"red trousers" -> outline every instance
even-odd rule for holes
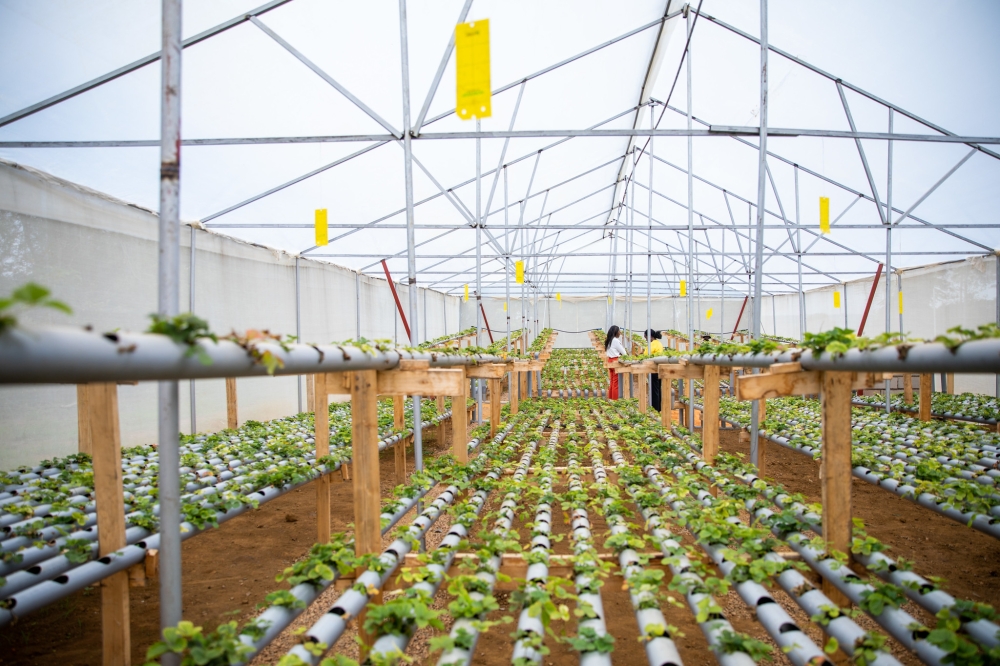
[[[610,378],[610,382],[608,394],[608,399],[617,400],[619,397],[619,384],[618,375],[615,369],[609,369]]]

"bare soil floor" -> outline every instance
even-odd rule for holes
[[[314,541],[316,509],[312,487],[305,486],[183,544],[185,617],[208,629],[234,618],[241,624],[252,617],[266,594],[282,587],[273,576],[302,556]],[[911,559],[917,573],[947,577],[945,588],[955,596],[1000,606],[1000,542],[856,479],[852,496],[854,515],[865,520],[870,534],[892,545],[891,556]],[[67,666],[101,663],[100,593],[98,588],[83,591],[26,618],[0,632],[0,664],[55,664]],[[613,660],[620,664],[646,663],[627,591],[619,576],[611,575],[601,590],[607,625],[616,642]],[[819,503],[818,463],[810,458],[775,445],[766,446],[766,477]],[[131,589],[132,663],[143,663],[146,649],[158,636],[157,580],[150,580],[146,587]],[[707,666],[716,662],[689,609],[662,604],[667,620],[681,631],[675,637],[685,665]],[[295,643],[294,628],[310,626],[335,600],[339,593],[331,588],[253,663],[274,664]],[[510,664],[514,624],[496,627],[481,637],[476,652],[475,664]],[[735,629],[772,643],[734,591],[719,600]],[[333,530],[342,532],[354,518],[350,483],[332,485]],[[775,598],[816,643],[823,644],[822,634],[786,595],[775,589]],[[565,644],[549,639],[546,644],[552,651],[542,662],[547,666],[577,665],[580,656]],[[439,632],[419,631],[407,651],[420,664],[435,664],[438,654],[429,654],[427,641]],[[566,538],[553,545],[554,553],[571,553],[568,527],[557,509],[552,531]],[[358,659],[355,622],[333,650]],[[392,450],[382,455],[382,495],[388,495],[394,483]],[[738,431],[722,431],[721,449],[748,455],[748,444],[738,442]],[[428,548],[436,547],[450,526],[445,514],[427,535]],[[607,528],[601,516],[590,514],[596,548],[601,552]],[[507,592],[496,593],[500,608],[490,619],[516,614]],[[429,456],[445,450],[433,435],[424,437]],[[576,633],[574,623],[552,625],[556,634]],[[911,603],[904,608],[923,622],[933,620]],[[520,518],[514,525],[526,544],[531,535]],[[433,606],[445,610],[451,597],[442,591]],[[920,663],[898,647],[894,652],[907,665]],[[493,496],[483,511],[484,516],[497,508],[503,498]],[[685,543],[694,543],[684,528],[669,527]],[[790,662],[776,649],[774,663],[785,666]],[[840,666],[850,662],[839,652],[833,660]],[[874,623],[862,617],[862,627],[875,629]],[[560,479],[556,492],[564,490],[565,479]],[[532,516],[534,508],[521,506]],[[442,619],[450,627],[446,612]]]

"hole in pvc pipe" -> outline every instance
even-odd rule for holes
[[[771,597],[767,596],[763,596],[757,600],[757,605],[759,606],[767,604],[772,604],[776,602]]]
[[[338,606],[335,606],[327,613],[332,614],[339,616],[342,616],[346,614],[346,610]]]
[[[41,567],[37,565],[26,569],[26,572],[31,574],[34,575],[38,575],[41,571]]]
[[[69,581],[69,577],[65,575],[61,575],[53,579],[53,582],[60,584],[60,585],[65,584]]]
[[[799,631],[799,628],[795,624],[786,622],[782,624],[779,628],[779,633],[786,633],[794,631]]]

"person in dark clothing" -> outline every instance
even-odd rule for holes
[[[646,329],[644,336],[649,343],[648,348],[649,351],[648,356],[653,357],[663,353],[663,346],[659,341],[662,337],[661,333],[652,329]],[[655,374],[651,375],[652,391],[651,405],[656,411],[661,411],[662,400],[661,391],[661,383]]]

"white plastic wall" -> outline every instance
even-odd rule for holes
[[[75,310],[70,317],[54,311],[32,311],[20,318],[27,324],[91,325],[97,330],[145,330],[157,304],[157,216],[151,212],[40,172],[0,161],[0,293],[5,295],[29,280],[44,285]],[[295,258],[285,253],[198,229],[195,233],[195,313],[207,320],[218,334],[264,328],[283,335],[296,333]],[[299,260],[301,339],[321,343],[354,338],[359,332],[363,337],[407,340],[386,280],[360,277],[360,304],[357,308],[357,273],[322,261]],[[77,451],[76,389],[68,386],[0,386],[0,468],[5,469]],[[268,419],[297,413],[299,394],[295,377],[238,379],[239,421]],[[119,387],[120,419],[123,445],[129,446],[156,441],[156,383]],[[195,381],[197,430],[212,431],[226,427],[224,379]],[[459,298],[420,289],[420,307],[427,298],[427,321],[419,325],[432,338],[456,329]],[[190,227],[184,226],[181,235],[181,310],[189,310]],[[189,382],[181,382],[181,431],[191,432]],[[400,288],[404,311],[409,312],[408,289]]]

